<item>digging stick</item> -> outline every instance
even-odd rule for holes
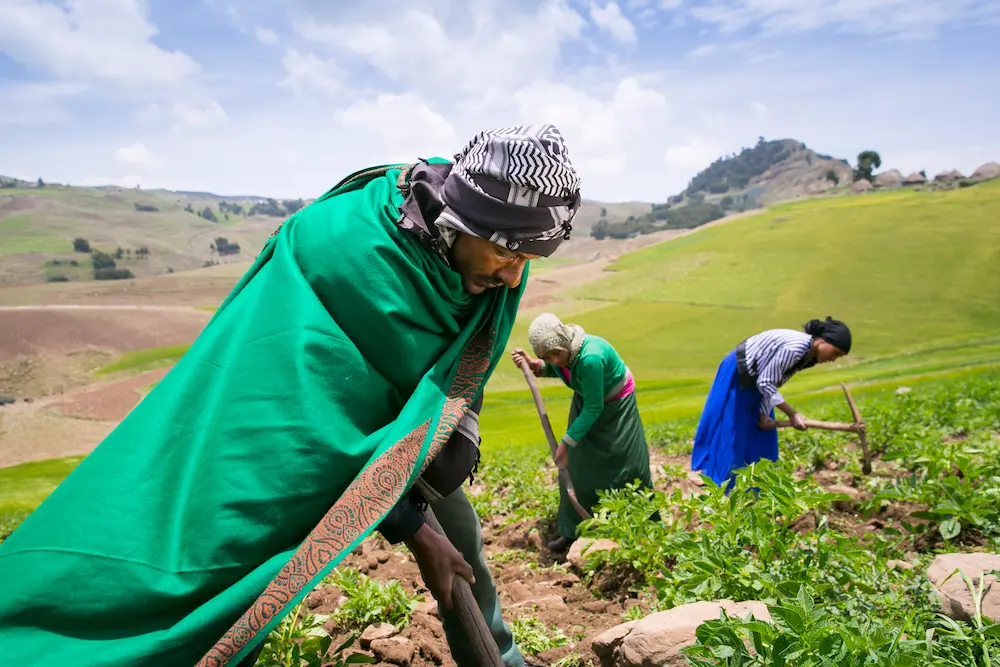
[[[862,472],[867,475],[871,473],[871,461],[867,438],[866,428],[859,411],[845,384],[841,383],[843,390],[854,420],[852,424],[810,420],[805,420],[805,425],[809,428],[824,430],[855,433],[859,439],[862,451]],[[791,420],[776,420],[772,422],[776,428],[786,428],[791,426]]]
[[[498,647],[475,599],[469,584],[465,579],[456,575],[453,580],[452,589],[452,600],[453,606],[476,658],[476,664],[485,667],[504,667]],[[425,519],[430,528],[447,539],[448,538],[429,505],[424,512]]]
[[[531,391],[542,426],[554,461],[558,446],[539,390],[534,375],[526,361],[522,361],[519,365]],[[559,479],[565,489],[570,500],[579,515],[584,519],[589,519],[593,517],[578,501],[567,469],[556,462]]]

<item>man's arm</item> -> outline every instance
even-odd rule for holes
[[[426,523],[422,513],[418,510],[408,493],[394,506],[377,527],[378,532],[392,545],[408,540]]]

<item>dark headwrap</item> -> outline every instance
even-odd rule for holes
[[[442,238],[449,246],[456,232],[474,235],[511,250],[549,257],[570,234],[572,220],[581,205],[580,178],[570,161],[564,141],[558,129],[551,125],[499,128],[479,133],[456,158],[453,164],[417,164],[409,178],[411,193],[403,207],[402,226],[437,227],[431,233]]]
[[[845,353],[849,353],[852,342],[852,337],[851,332],[847,325],[840,321],[827,316],[824,321],[813,319],[804,325],[804,329],[805,333],[822,339],[833,345]]]

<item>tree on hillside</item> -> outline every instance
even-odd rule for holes
[[[602,207],[601,210],[600,217],[602,218],[606,218],[607,216],[607,211],[606,207]]]
[[[198,212],[198,215],[203,218],[214,223],[218,223],[218,220],[210,206],[206,206],[202,211]]]
[[[99,251],[95,251],[91,254],[92,266],[95,271],[102,269],[112,269],[116,268],[116,263],[112,256],[104,252]]]
[[[191,203],[189,201],[184,208],[185,211],[190,213],[194,213],[194,210]]]
[[[240,252],[240,248],[239,244],[230,242],[224,237],[217,237],[215,240],[215,250],[220,255],[237,254]]]
[[[137,258],[142,259],[148,259],[150,252],[148,248],[144,246],[139,248],[135,252]]]
[[[86,253],[91,253],[91,248],[89,242],[85,239],[81,237],[78,237],[73,240],[73,247],[75,252]]]
[[[45,187],[45,183],[41,177],[40,176],[37,180],[37,188],[41,188]]]
[[[120,260],[123,258],[124,254],[124,249],[120,247],[118,247],[113,254],[114,259],[116,260]]]
[[[854,172],[854,181],[867,180],[871,182],[873,178],[873,170],[881,167],[881,159],[879,153],[873,150],[867,150],[859,153],[858,158],[858,165]]]
[[[839,177],[834,169],[830,168],[825,175],[826,180],[828,180],[834,183],[834,185],[839,185]]]

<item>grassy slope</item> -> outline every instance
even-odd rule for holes
[[[796,326],[810,316],[832,314],[849,322],[855,331],[855,350],[847,362],[802,373],[787,386],[786,395],[806,408],[817,400],[841,401],[835,385],[841,381],[869,384],[855,393],[965,374],[1000,362],[1000,228],[995,211],[1000,210],[1000,180],[967,189],[943,193],[901,192],[789,204],[625,257],[610,276],[579,290],[574,303],[583,326],[610,339],[636,373],[644,421],[649,425],[697,416],[719,360],[741,337],[770,326]],[[484,446],[545,446],[534,408],[519,371],[505,361],[492,382],[483,417]],[[55,461],[44,483],[29,465],[8,469],[0,487],[15,489],[0,500],[0,513],[57,484],[72,463]],[[570,393],[549,382],[543,391],[555,430],[564,427]],[[532,313],[523,313],[509,347],[526,345],[525,332]],[[7,483],[23,474],[36,482],[7,487]]]
[[[147,260],[123,260],[118,263],[140,277],[199,268],[207,260],[244,264],[252,258],[282,218],[262,216],[247,218],[232,216],[227,222],[217,207],[222,199],[249,207],[249,201],[241,198],[223,198],[212,195],[188,195],[161,190],[105,189],[62,186],[48,186],[40,189],[0,189],[0,282],[40,282],[57,274],[75,280],[90,280],[88,255],[72,252],[72,240],[79,236],[87,239],[93,248],[111,252],[117,247],[134,249],[143,245],[150,247],[151,255]],[[636,202],[605,204],[588,201],[581,210],[575,223],[579,236],[584,237],[599,218],[603,206],[612,222],[648,212],[651,204]],[[210,252],[209,245],[219,235],[241,246],[242,253],[221,258]],[[211,207],[221,222],[213,223],[183,210],[188,203],[197,211]],[[81,261],[82,268],[44,266],[51,259]],[[157,212],[137,212],[136,203],[158,207]]]
[[[786,389],[789,400],[842,382],[872,382],[1000,361],[1000,227],[1000,179],[967,189],[935,193],[909,191],[792,203],[621,258],[608,277],[575,290],[570,313],[586,330],[609,338],[636,374],[645,419],[650,422],[698,413],[719,361],[743,337],[770,327],[797,327],[809,317],[831,315],[848,321],[855,334],[855,348],[847,360],[800,374]],[[495,443],[538,436],[538,425],[519,370],[504,362],[493,377],[483,417],[484,430]],[[564,424],[569,394],[551,381],[543,391],[556,429]],[[527,345],[526,328],[537,311],[522,312],[508,348]]]

